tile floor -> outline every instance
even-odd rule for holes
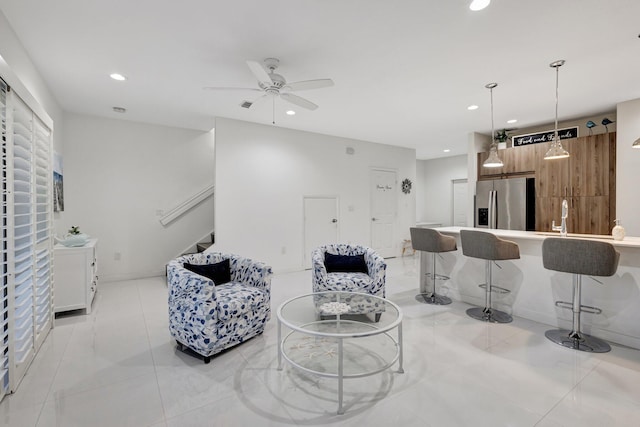
[[[417,303],[414,299],[418,283],[416,258],[407,257],[388,260],[387,297],[401,306],[404,312],[405,374],[389,370],[375,376],[345,381],[345,415],[336,415],[337,380],[304,375],[287,365],[283,371],[276,371],[276,307],[287,298],[310,291],[310,271],[275,275],[272,281],[272,306],[274,314],[264,334],[214,358],[209,364],[178,351],[167,330],[165,277],[102,284],[90,316],[78,314],[60,317],[16,393],[0,402],[0,426],[27,426],[288,426],[525,426],[640,426],[640,351],[614,345],[611,353],[598,355],[580,353],[557,346],[544,338],[545,325],[517,318],[510,324],[485,324],[466,317],[464,303],[435,307]]]

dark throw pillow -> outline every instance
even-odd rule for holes
[[[184,263],[184,268],[195,273],[211,279],[215,285],[220,285],[231,281],[230,268],[230,262],[228,258],[218,263],[201,265]]]
[[[344,255],[336,255],[328,253],[325,253],[325,266],[328,273],[337,272],[349,272],[354,273],[359,272],[368,274],[368,269],[363,255],[356,255],[352,256]]]

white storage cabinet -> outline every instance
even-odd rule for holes
[[[82,309],[86,310],[86,314],[90,314],[94,297],[98,287],[97,262],[96,250],[97,246],[97,239],[90,239],[88,243],[81,247],[66,247],[60,244],[55,245],[54,250],[54,309],[56,313],[65,311]]]

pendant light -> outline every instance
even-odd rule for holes
[[[565,60],[558,60],[551,63],[549,67],[555,68],[556,72],[556,86],[555,109],[555,123],[554,134],[553,138],[550,143],[550,148],[546,153],[544,157],[545,160],[566,158],[569,157],[569,152],[565,150],[562,146],[561,141],[558,134],[558,81],[559,69],[565,62]]]
[[[495,139],[494,128],[493,100],[493,89],[497,87],[497,83],[490,83],[484,86],[490,90],[491,98],[491,141],[489,157],[483,162],[483,167],[492,168],[502,167],[503,163],[499,157],[497,151],[497,144]]]

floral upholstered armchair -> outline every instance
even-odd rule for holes
[[[167,278],[169,290],[169,328],[171,336],[177,341],[179,348],[185,346],[204,357],[205,363],[209,363],[211,356],[223,350],[243,342],[263,332],[266,323],[270,318],[270,293],[272,270],[269,265],[236,255],[209,252],[186,255],[173,260],[168,264]],[[214,276],[216,280],[203,276],[213,267],[226,264],[226,280]]]
[[[384,298],[385,294],[386,261],[372,249],[361,245],[337,244],[331,244],[316,248],[312,253],[312,289],[314,293],[330,291],[338,291],[368,294]],[[363,300],[359,298],[358,304],[352,304],[352,308],[358,306],[357,313],[375,313],[377,322],[384,307],[379,307],[375,302]],[[335,268],[337,262],[341,266],[345,266],[343,260],[356,259],[356,256],[363,260],[364,264],[362,269],[356,268],[351,261],[347,261],[346,268]],[[324,302],[324,297],[319,299],[318,303]],[[335,270],[348,270],[346,271],[333,271]]]

